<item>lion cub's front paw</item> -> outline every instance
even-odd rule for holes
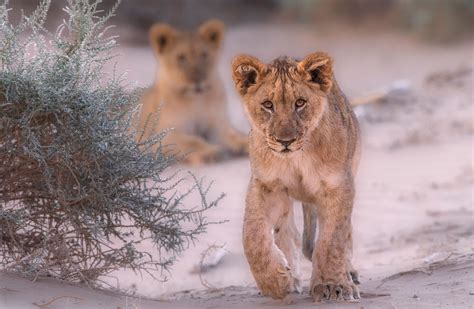
[[[249,151],[249,144],[248,137],[240,133],[234,132],[233,133],[229,135],[227,140],[226,143],[225,143],[233,155],[241,156],[242,155],[247,155]]]
[[[249,150],[248,139],[246,138],[239,138],[231,145],[231,149],[232,153],[239,156],[244,155],[248,155]]]
[[[261,277],[257,275],[255,276],[259,287],[263,295],[269,296],[275,299],[285,299],[286,296],[294,290],[294,284],[292,275],[291,270],[287,267],[283,265],[279,265],[279,267],[270,272],[264,273]]]
[[[312,297],[315,302],[320,302],[325,300],[344,301],[357,301],[360,297],[359,290],[355,284],[348,280],[341,280],[338,282],[323,282],[319,280],[312,280],[310,288],[310,293]]]
[[[221,147],[216,145],[209,145],[204,148],[204,147],[192,152],[188,153],[182,160],[183,163],[195,166],[201,166],[205,164],[219,161],[223,151]]]

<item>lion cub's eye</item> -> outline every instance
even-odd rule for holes
[[[297,101],[296,99],[295,106],[298,110],[299,109],[305,106],[306,102],[306,100],[302,99],[298,99]]]
[[[273,103],[270,101],[264,101],[262,104],[263,107],[268,110],[273,110]]]
[[[186,56],[184,54],[180,54],[177,56],[178,62],[183,63],[186,61]]]
[[[204,52],[201,53],[201,55],[202,59],[207,60],[209,55],[208,54],[208,53],[204,51]]]

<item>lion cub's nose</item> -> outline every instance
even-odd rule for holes
[[[277,143],[278,142],[282,145],[286,147],[289,147],[295,140],[296,142],[296,139],[292,139],[286,140],[276,139]]]

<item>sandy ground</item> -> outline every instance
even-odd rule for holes
[[[412,87],[410,91],[390,95],[386,100],[355,110],[360,118],[364,142],[360,171],[357,177],[357,195],[353,218],[354,232],[354,263],[360,272],[362,299],[358,304],[336,303],[319,304],[319,308],[474,308],[474,221],[473,192],[474,178],[473,155],[474,112],[473,107],[473,43],[467,42],[448,47],[426,45],[406,36],[394,33],[374,33],[369,36],[356,30],[320,31],[306,27],[275,27],[255,25],[230,29],[224,49],[220,69],[228,88],[232,122],[243,131],[248,127],[230,81],[228,64],[237,51],[252,53],[266,61],[281,54],[301,56],[315,50],[325,50],[334,55],[336,66],[336,75],[347,95],[352,98],[385,88],[401,78]],[[0,274],[0,308],[223,308],[280,307],[288,305],[259,295],[245,260],[241,244],[241,231],[245,193],[250,174],[248,159],[242,158],[190,170],[215,182],[210,195],[227,194],[219,207],[208,212],[209,220],[228,222],[210,226],[208,232],[179,258],[166,282],[158,282],[123,271],[114,273],[114,278],[104,278],[111,284],[127,292],[129,296],[70,285],[39,277],[36,282],[10,274]],[[119,70],[129,70],[128,79],[144,87],[152,82],[155,62],[149,48],[122,46],[120,50]],[[205,249],[214,244],[225,245],[227,252],[219,265],[200,276],[191,272]],[[314,308],[306,288],[301,296],[294,294],[292,308]],[[307,288],[311,271],[311,263],[302,259],[303,280]],[[302,224],[299,202],[295,203],[299,228]]]

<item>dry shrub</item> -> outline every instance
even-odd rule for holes
[[[166,177],[162,174],[175,158],[160,142],[164,133],[135,143],[136,132],[130,130],[133,113],[128,113],[136,104],[139,92],[124,90],[122,78],[113,76],[107,77],[103,72],[104,64],[111,59],[110,51],[116,41],[105,33],[107,20],[114,14],[101,12],[96,7],[101,1],[69,0],[65,9],[68,17],[53,35],[43,28],[50,1],[44,0],[32,15],[23,17],[18,26],[9,23],[7,3],[0,6],[0,268],[19,271],[29,275],[48,275],[71,281],[93,282],[101,276],[120,268],[128,268],[153,274],[169,267],[178,253],[185,249],[209,224],[203,215],[204,211],[216,205],[218,200],[206,201],[207,187],[203,187],[202,180],[194,179],[196,184],[183,194],[176,189],[182,178],[176,174]],[[201,198],[197,205],[184,207],[183,202],[193,189]],[[153,242],[156,253],[140,250],[142,242]]]

